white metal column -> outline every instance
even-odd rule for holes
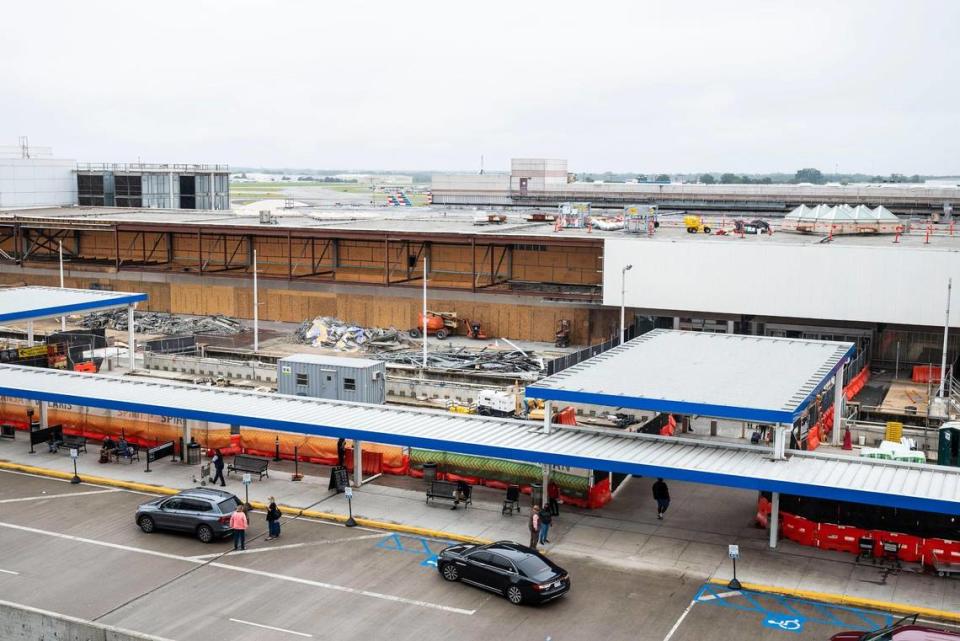
[[[787,430],[785,426],[781,424],[777,424],[773,426],[774,431],[773,454],[773,458],[776,460],[781,460],[785,458],[786,440],[786,436]]]
[[[27,342],[28,346],[34,346],[34,326],[32,320],[27,320]]]
[[[542,467],[543,471],[542,484],[541,509],[543,507],[543,503],[547,502],[549,483],[550,483],[551,467],[549,464],[543,464]]]
[[[769,548],[776,548],[778,543],[779,511],[779,502],[780,496],[779,492],[772,492],[771,511],[769,522],[769,526],[770,530],[769,535]]]
[[[209,179],[210,180],[209,187],[210,209],[213,210],[218,209],[215,205],[215,190],[214,186],[215,180],[215,174],[210,172]]]
[[[734,334],[734,329],[735,329],[733,320],[728,320],[727,323],[727,334]]]
[[[544,403],[544,431],[546,434],[550,434],[552,430],[552,401],[546,400]]]
[[[39,416],[40,428],[44,429],[48,427],[48,401],[39,401]]]
[[[131,371],[135,369],[135,332],[134,330],[135,316],[134,312],[136,307],[136,303],[132,303],[127,306],[128,338],[128,367]]]
[[[843,421],[845,406],[845,397],[843,391],[843,382],[846,363],[842,362],[838,368],[834,378],[833,426],[831,440],[832,446],[838,446],[841,442],[841,431],[843,427]]]
[[[354,470],[354,486],[358,488],[362,485],[362,462],[361,441],[357,440],[353,440]]]
[[[178,208],[179,203],[174,204],[174,175],[171,170],[168,174],[168,187],[169,199],[168,203],[167,208],[172,209]]]

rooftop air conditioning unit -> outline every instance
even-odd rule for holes
[[[259,213],[260,224],[277,224],[278,222],[276,218],[271,211],[267,210],[261,210]]]

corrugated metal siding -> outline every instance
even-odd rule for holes
[[[385,403],[385,362],[359,359],[335,358],[326,359],[314,356],[302,358],[296,355],[278,360],[277,369],[278,391],[282,394],[286,394],[334,400],[378,404]]]
[[[125,380],[98,375],[0,365],[0,395],[138,412],[299,433],[358,439],[364,441],[441,450],[538,463],[606,470],[754,490],[777,491],[807,496],[947,513],[960,511],[960,469],[810,453],[792,452],[789,461],[772,461],[768,448],[712,443],[643,435],[615,434],[584,428],[563,429],[547,436],[536,422],[466,417],[443,412],[327,401],[297,397],[165,383]]]

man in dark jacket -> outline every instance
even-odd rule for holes
[[[669,491],[667,485],[662,478],[658,478],[654,484],[652,489],[654,497],[657,503],[657,518],[661,520],[663,519],[663,515],[669,507],[670,501]]]
[[[215,476],[210,480],[215,485],[218,479],[219,479],[221,486],[225,486],[224,471],[224,458],[219,448],[215,450],[212,462],[214,466]]]

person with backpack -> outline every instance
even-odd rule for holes
[[[539,516],[540,516],[539,533],[539,543],[542,545],[549,543],[547,537],[553,516],[551,511],[548,506],[544,506],[540,511]]]
[[[281,533],[280,520],[282,514],[277,505],[274,497],[269,497],[269,503],[267,511],[266,518],[268,525],[268,535],[265,540],[271,540],[279,538]]]
[[[669,491],[667,485],[662,478],[658,478],[652,487],[653,495],[657,503],[657,517],[659,520],[663,520],[663,515],[669,507],[670,501]]]
[[[215,476],[210,479],[211,483],[215,484],[218,478],[220,481],[221,486],[226,486],[223,473],[224,467],[224,459],[220,449],[215,449],[212,461],[215,471]]]

